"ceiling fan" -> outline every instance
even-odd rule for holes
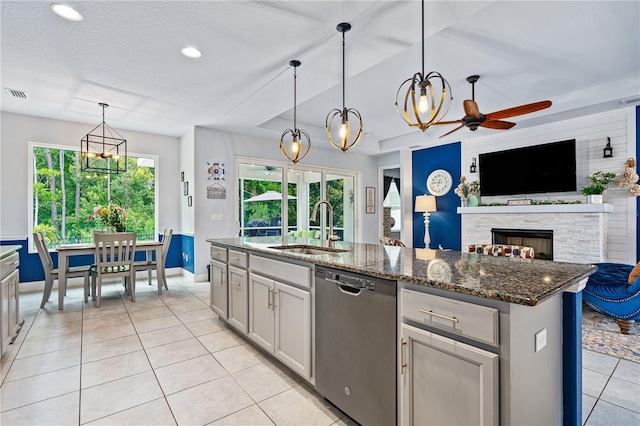
[[[480,113],[477,103],[475,101],[475,83],[479,80],[479,75],[472,75],[466,79],[472,86],[472,100],[464,100],[463,106],[464,106],[465,115],[461,120],[447,121],[441,121],[433,124],[441,125],[444,124],[455,124],[459,122],[460,126],[440,136],[441,138],[450,134],[466,126],[474,132],[478,127],[482,127],[500,130],[508,130],[517,124],[515,123],[501,120],[503,119],[535,112],[549,107],[553,104],[550,100],[546,100],[514,107],[486,114]]]

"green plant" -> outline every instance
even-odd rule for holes
[[[616,178],[617,174],[609,172],[605,173],[601,171],[597,171],[585,178],[592,184],[582,188],[582,194],[586,196],[593,195],[602,195],[605,191],[607,189],[607,185]]]
[[[480,184],[478,180],[475,180],[469,184],[469,190],[472,195],[480,195]]]
[[[56,235],[56,231],[54,227],[50,225],[46,224],[38,224],[33,227],[34,233],[42,233],[44,239],[47,244],[51,244],[55,242],[57,238]]]

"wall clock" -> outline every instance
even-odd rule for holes
[[[426,186],[430,194],[436,196],[441,196],[446,194],[451,189],[453,184],[453,180],[451,174],[447,171],[443,169],[437,169],[431,173],[428,177],[426,181]]]

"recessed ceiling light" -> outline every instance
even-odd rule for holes
[[[192,58],[198,58],[202,55],[200,51],[197,48],[193,47],[185,47],[181,49],[181,53],[185,56]]]
[[[66,4],[60,3],[52,3],[50,6],[55,13],[63,18],[74,21],[79,21],[83,20],[83,15],[72,7]]]

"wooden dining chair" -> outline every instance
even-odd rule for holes
[[[137,239],[136,232],[131,233],[124,232],[120,233],[94,233],[95,253],[95,265],[91,266],[92,277],[91,284],[93,297],[95,301],[97,296],[96,306],[100,308],[103,279],[121,277],[125,277],[125,288],[129,292],[132,301],[135,301],[135,271],[133,265]],[[88,301],[88,296],[89,290],[87,285],[85,288],[85,302]]]
[[[155,269],[157,270],[158,262],[162,262],[163,265],[165,265],[168,252],[172,237],[173,229],[165,229],[163,233],[162,244],[162,258],[153,260],[152,258],[148,258],[148,259],[144,261],[134,262],[134,268],[136,272],[139,271],[147,270],[148,276],[148,282],[151,286],[152,276],[152,270]],[[166,276],[162,277],[163,284],[165,289],[168,290],[168,284],[167,286]],[[157,279],[161,279],[158,276]]]
[[[45,304],[49,299],[53,286],[53,281],[58,278],[58,270],[54,264],[42,233],[38,232],[32,234],[45,274],[45,284],[43,292],[43,296],[40,308],[44,308]],[[84,284],[85,288],[88,288],[90,271],[90,265],[85,266],[69,267],[66,271],[66,277],[79,277],[84,276]],[[65,296],[66,294],[66,287],[65,289]]]

